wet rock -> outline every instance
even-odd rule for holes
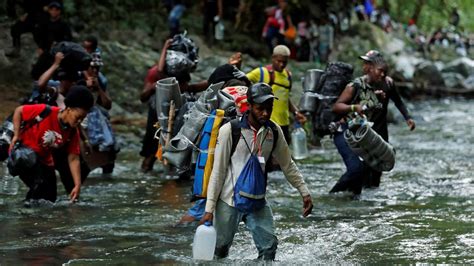
[[[387,54],[387,55],[401,52],[404,50],[405,44],[402,40],[397,38],[394,38],[388,42],[383,49],[385,54]]]
[[[423,62],[417,65],[415,71],[413,75],[413,81],[416,83],[425,83],[431,85],[437,85],[441,86],[444,85],[444,81],[441,75],[441,72],[433,62],[425,61],[423,61]]]
[[[401,76],[404,80],[408,81],[412,80],[416,69],[417,68],[415,67],[425,61],[424,60],[420,58],[414,57],[412,55],[402,54],[402,55],[394,57],[393,60],[395,65],[394,69],[396,69],[393,71],[397,72],[397,76]]]
[[[442,72],[446,73],[450,73],[450,72],[454,73],[458,73],[465,77],[467,77],[474,74],[474,60],[472,60],[466,57],[462,57],[464,58],[459,58],[452,61],[448,63],[442,71]]]
[[[474,90],[474,75],[472,75],[470,76],[462,82],[463,87],[469,90]]]
[[[447,88],[462,88],[463,86],[463,84],[464,76],[458,73],[449,72],[451,73],[442,73],[442,77]]]

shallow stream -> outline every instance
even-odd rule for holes
[[[391,124],[389,128],[391,142],[397,148],[397,162],[393,171],[383,174],[380,188],[364,190],[360,201],[352,201],[348,194],[331,195],[327,193],[344,171],[342,162],[331,141],[323,140],[323,148],[312,151],[312,158],[299,164],[312,193],[315,207],[311,216],[305,220],[301,215],[302,205],[301,198],[280,173],[271,175],[267,197],[273,209],[279,245],[276,260],[282,264],[305,263],[309,264],[344,263],[367,264],[374,263],[457,263],[474,264],[474,111],[472,101],[450,99],[438,101],[417,102],[409,105],[417,122],[417,129],[411,133],[404,123]],[[192,242],[195,226],[174,226],[188,207],[191,181],[178,181],[164,177],[159,169],[149,174],[140,173],[138,151],[126,150],[120,154],[114,175],[108,179],[94,173],[83,187],[80,202],[73,205],[68,203],[62,187],[58,182],[58,191],[62,196],[56,204],[44,204],[39,207],[25,208],[21,201],[26,193],[26,187],[21,183],[19,193],[14,196],[0,195],[0,265],[32,264],[36,265],[55,264],[74,265],[192,263]],[[242,225],[225,263],[249,263],[258,255],[250,235]]]

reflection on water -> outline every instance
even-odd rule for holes
[[[416,103],[412,108],[416,112],[417,130],[411,134],[403,123],[390,126],[391,140],[397,150],[397,164],[392,172],[383,174],[381,188],[364,191],[360,201],[351,201],[347,195],[328,195],[327,192],[343,172],[343,164],[329,140],[324,142],[324,149],[314,151],[312,161],[318,164],[302,163],[300,167],[314,196],[315,207],[313,215],[306,219],[301,218],[302,201],[280,173],[270,175],[268,198],[274,210],[277,234],[280,241],[277,260],[283,263],[465,263],[474,263],[474,196],[473,160],[474,154],[474,112],[470,102],[459,100],[446,100],[440,102]],[[187,263],[191,262],[191,248],[194,226],[174,226],[189,205],[190,181],[170,180],[158,172],[144,175],[138,172],[139,163],[134,151],[125,151],[122,155],[113,178],[103,178],[97,175],[91,177],[83,189],[80,202],[71,206],[64,194],[58,203],[25,208],[20,201],[27,191],[22,185],[18,196],[0,196],[0,261],[1,265],[32,264],[128,264]],[[242,227],[235,240],[230,257],[223,262],[249,262],[257,256],[250,234]]]

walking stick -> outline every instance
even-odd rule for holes
[[[167,135],[165,139],[165,146],[166,148],[169,144],[171,139],[173,128],[174,121],[175,115],[175,105],[174,100],[171,100],[170,103],[170,107],[168,119],[167,131]],[[165,166],[168,165],[168,160],[166,159],[164,159],[163,163]]]

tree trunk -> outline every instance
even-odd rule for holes
[[[425,4],[425,0],[417,0],[415,6],[414,12],[412,16],[412,18],[415,22],[415,24],[418,20],[419,16],[421,13],[422,9]]]
[[[389,14],[390,10],[390,4],[389,0],[383,0],[382,4],[382,8],[388,12]]]

